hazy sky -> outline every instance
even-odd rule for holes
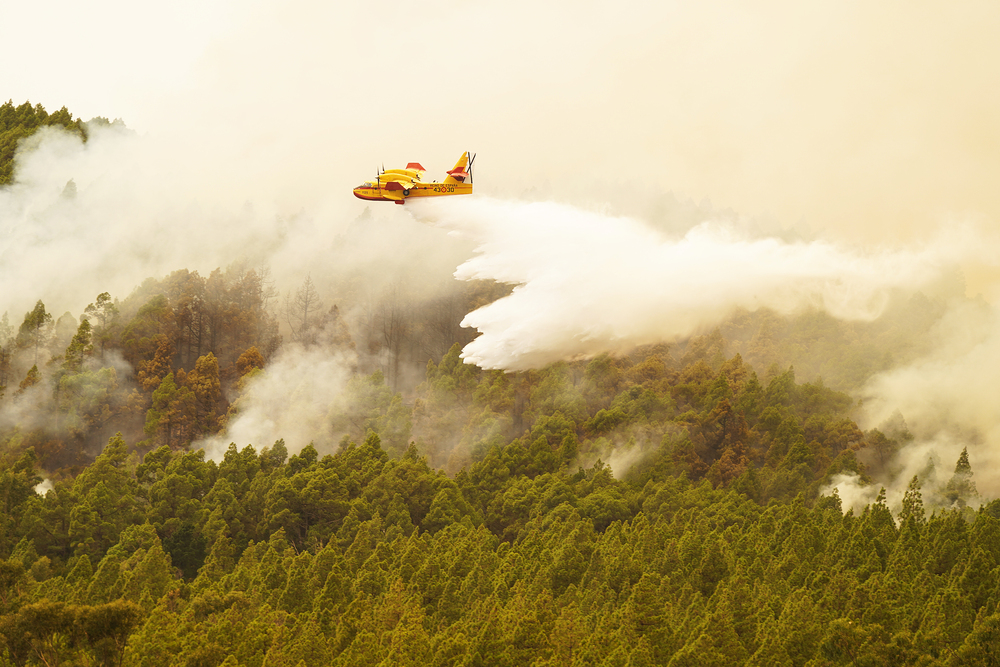
[[[527,2],[384,5],[304,1],[185,1],[153,4],[98,0],[86,3],[13,3],[3,11],[8,62],[0,76],[3,97],[42,103],[50,110],[66,104],[76,115],[119,117],[141,133],[162,139],[193,159],[191,177],[210,189],[284,208],[330,206],[361,211],[346,190],[366,178],[376,165],[420,161],[435,174],[443,173],[466,148],[479,152],[477,187],[491,194],[518,194],[536,183],[569,199],[599,183],[620,184],[625,195],[663,190],[752,216],[769,215],[783,225],[799,224],[860,240],[892,241],[910,233],[925,234],[954,217],[1000,218],[1000,39],[1000,6],[995,3],[868,2]]]

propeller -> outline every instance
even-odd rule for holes
[[[467,155],[469,156],[469,161],[467,165],[467,170],[469,174],[470,184],[474,183],[472,168],[476,155],[471,153],[472,152],[467,151]]]

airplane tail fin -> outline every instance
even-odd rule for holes
[[[470,152],[465,152],[460,158],[453,169],[447,172],[448,176],[442,181],[447,184],[462,183],[471,176],[471,166],[475,156],[470,156]]]

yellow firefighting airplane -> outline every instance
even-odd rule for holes
[[[442,182],[426,182],[420,179],[426,170],[418,163],[408,163],[405,169],[382,169],[374,182],[367,182],[353,189],[354,195],[361,199],[373,201],[393,201],[401,206],[408,197],[427,197],[471,194],[473,190],[472,179],[472,166],[476,155],[466,151]],[[464,182],[468,177],[469,183]]]

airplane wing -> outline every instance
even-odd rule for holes
[[[383,196],[394,201],[401,201],[405,199],[406,195],[404,192],[404,185],[397,181],[389,181],[382,189]]]

